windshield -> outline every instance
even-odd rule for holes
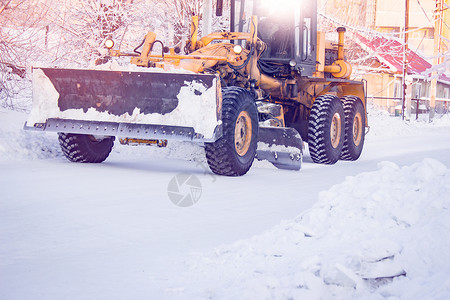
[[[254,12],[258,17],[258,37],[267,44],[268,48],[262,57],[269,58],[275,58],[288,59],[292,57],[293,34],[294,30],[294,18],[295,4],[293,7],[293,0],[289,0],[273,1],[264,0],[260,1],[254,1]]]

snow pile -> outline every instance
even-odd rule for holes
[[[430,123],[427,118],[417,120],[413,119],[409,121],[403,121],[401,117],[396,117],[390,116],[388,112],[383,110],[378,110],[368,107],[368,121],[370,129],[367,135],[368,138],[377,137],[385,137],[408,136],[417,134],[417,131],[424,129],[443,127],[450,127],[450,114],[442,115],[436,115],[432,122]]]
[[[437,127],[449,127],[450,125],[450,114],[446,114],[440,117],[441,118],[436,118],[433,122],[432,124]]]
[[[60,149],[56,134],[36,132],[31,132],[23,130],[27,114],[0,108],[0,160],[40,159],[44,159],[62,157],[62,153]]]
[[[450,295],[450,259],[448,252],[450,245],[450,173],[446,166],[433,159],[425,159],[421,162],[402,168],[391,162],[380,163],[377,171],[346,178],[344,182],[320,194],[318,202],[308,211],[294,220],[285,222],[265,233],[247,240],[239,241],[230,246],[222,246],[213,254],[206,257],[202,255],[188,262],[189,273],[182,285],[168,290],[169,294],[188,298],[194,296],[224,299],[351,299],[357,298],[370,299],[447,299]]]

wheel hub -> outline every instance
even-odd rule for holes
[[[330,134],[331,142],[333,148],[337,148],[340,142],[341,134],[341,129],[342,131],[341,124],[341,118],[340,114],[336,112],[333,116],[331,122]]]
[[[353,141],[356,146],[359,146],[360,142],[361,144],[362,136],[363,125],[362,122],[362,117],[360,113],[358,112],[355,116],[353,122]]]
[[[237,118],[235,126],[235,132],[234,136],[235,142],[235,147],[236,151],[239,156],[244,156],[247,152],[249,150],[252,136],[252,124],[251,119],[249,113],[245,111],[241,111]]]

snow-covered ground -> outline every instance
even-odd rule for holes
[[[371,127],[362,157],[356,162],[339,162],[333,166],[312,164],[307,152],[301,172],[278,170],[265,162],[256,162],[248,174],[239,178],[218,177],[208,172],[201,146],[182,143],[170,143],[167,149],[116,145],[109,159],[101,164],[73,164],[63,158],[55,134],[22,131],[25,114],[1,109],[0,114],[0,299],[344,299],[450,299],[450,293],[450,140],[450,116],[445,116],[431,124],[420,122],[405,123],[378,111],[371,111],[369,117]],[[193,174],[201,183],[199,201],[191,207],[178,207],[169,200],[168,190],[175,174]]]

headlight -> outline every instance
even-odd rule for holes
[[[111,39],[107,39],[104,44],[105,44],[106,48],[110,49],[114,47],[114,41]]]
[[[242,48],[240,45],[235,45],[233,48],[234,53],[238,55],[241,54],[243,49]]]

